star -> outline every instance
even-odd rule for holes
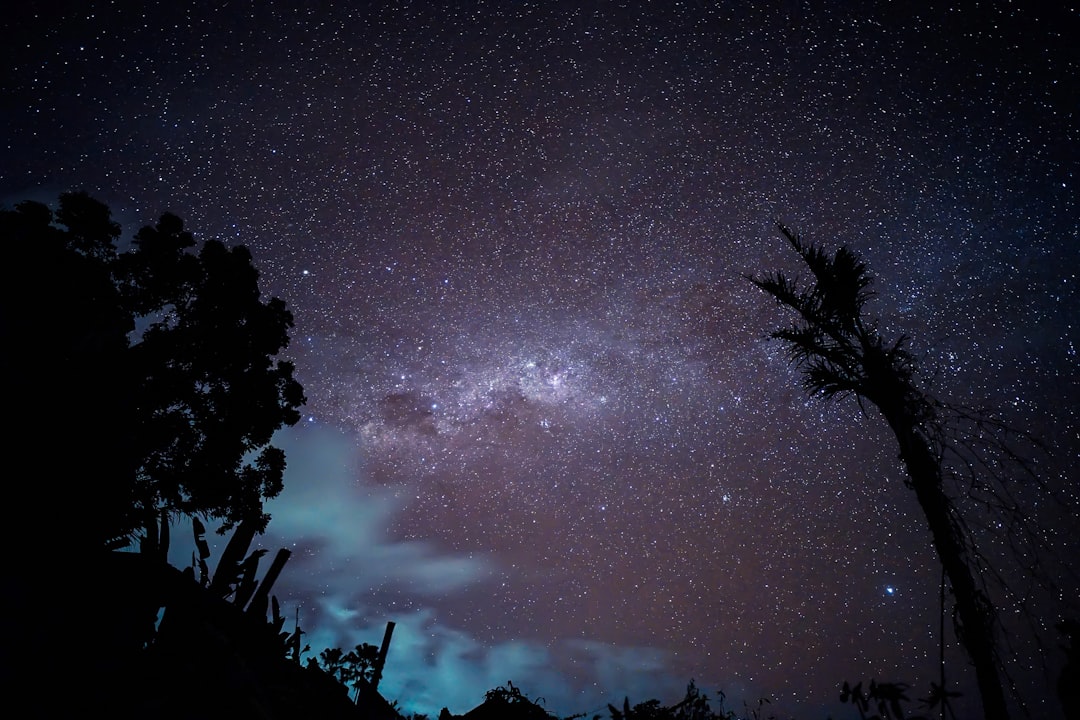
[[[76,2],[45,20],[33,10],[10,17],[3,100],[0,191],[6,205],[76,187],[109,201],[127,233],[173,211],[202,239],[219,237],[251,247],[264,294],[284,299],[296,321],[287,353],[309,398],[302,426],[280,433],[289,453],[285,490],[273,506],[265,544],[302,547],[274,586],[284,614],[301,605],[311,648],[377,643],[387,619],[399,623],[380,690],[411,713],[465,712],[507,679],[560,715],[605,713],[607,702],[679,701],[690,678],[744,700],[769,696],[777,716],[839,716],[837,683],[874,674],[924,688],[940,669],[924,640],[937,632],[940,568],[887,427],[851,399],[808,398],[772,330],[791,322],[743,276],[797,268],[774,227],[777,219],[825,247],[852,246],[877,276],[870,308],[890,337],[908,336],[921,382],[952,402],[1003,409],[1050,449],[1036,464],[1054,490],[1075,507],[1077,253],[1074,10],[1049,3],[902,10],[881,2],[855,15],[838,6],[783,2],[781,13],[726,3],[603,4],[581,13],[570,3],[491,2],[469,8],[457,3],[330,3],[246,16],[206,8],[88,11]],[[1074,522],[1036,507],[1050,556],[1080,557]],[[1080,615],[1075,575],[1057,569],[1065,601],[1046,600],[1046,615]],[[1017,678],[1029,698],[1054,698],[1043,678]],[[868,567],[889,583],[855,593],[851,581]],[[186,526],[173,533],[177,565],[185,566]],[[988,562],[1004,567],[1008,556],[993,543]],[[973,681],[958,702],[978,706]],[[1039,665],[1035,650],[1016,667]]]

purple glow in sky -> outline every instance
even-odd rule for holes
[[[280,434],[290,465],[263,545],[295,552],[275,590],[289,615],[298,607],[313,649],[379,642],[386,620],[398,623],[380,690],[410,711],[463,713],[508,679],[560,715],[606,713],[606,702],[678,701],[687,682],[751,703],[768,695],[777,714],[850,716],[836,704],[840,682],[874,678],[911,683],[917,697],[937,678],[939,566],[886,425],[871,411],[805,397],[780,345],[767,337],[785,316],[742,276],[796,266],[775,226],[777,219],[829,248],[848,243],[878,275],[873,309],[887,334],[909,334],[929,389],[947,400],[992,407],[1048,444],[1041,475],[1061,494],[1077,502],[1078,314],[1077,100],[1080,96],[1076,11],[991,2],[980,10],[920,10],[909,4],[791,2],[758,3],[315,3],[63,3],[9,13],[0,93],[0,201],[55,200],[58,192],[81,188],[110,205],[128,233],[172,210],[197,234],[251,247],[265,292],[284,298],[297,319],[289,351],[309,399],[303,423]],[[1062,577],[1062,595],[1046,607],[1046,661],[1054,672],[1063,659],[1051,628],[1063,612],[1077,616],[1077,581]],[[1076,528],[1049,523],[1045,540],[1065,558],[1077,556]],[[1051,693],[1019,671],[1036,717],[1060,712]],[[978,704],[951,633],[949,656],[969,714]]]

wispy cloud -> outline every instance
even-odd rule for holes
[[[294,553],[274,590],[287,614],[299,607],[301,624],[314,655],[326,647],[350,648],[363,642],[379,644],[389,619],[396,624],[381,691],[407,710],[435,714],[444,706],[459,714],[483,701],[485,691],[512,682],[533,699],[542,699],[547,707],[564,713],[592,710],[624,695],[644,699],[636,688],[670,687],[674,696],[685,680],[666,675],[666,654],[653,648],[628,648],[585,639],[551,639],[545,642],[517,639],[482,640],[444,614],[443,607],[482,594],[484,584],[504,569],[491,554],[456,552],[430,541],[394,540],[394,518],[407,509],[408,486],[388,487],[366,482],[362,445],[339,431],[311,425],[281,432],[275,440],[287,451],[288,465],[283,493],[266,505],[273,517],[266,534],[255,543],[272,551],[284,546]],[[185,522],[175,529],[172,562],[186,565],[191,552],[190,527]],[[227,539],[211,534],[212,568]]]

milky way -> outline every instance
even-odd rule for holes
[[[464,712],[507,679],[560,714],[605,712],[606,702],[679,699],[687,680],[738,701],[771,696],[777,713],[816,717],[833,712],[840,682],[873,677],[912,683],[919,696],[937,676],[939,568],[887,428],[871,408],[805,397],[783,350],[767,334],[788,321],[744,276],[798,267],[776,230],[777,220],[830,249],[848,243],[878,275],[873,309],[886,335],[908,334],[927,388],[947,400],[992,407],[1048,444],[1037,468],[1050,487],[1076,502],[1078,385],[1077,101],[1080,95],[1076,10],[1040,11],[993,3],[980,10],[892,10],[892,3],[784,3],[599,3],[585,11],[573,3],[382,4],[322,3],[297,11],[288,3],[60,6],[6,17],[0,195],[6,205],[81,188],[110,205],[128,233],[173,210],[199,235],[250,246],[266,292],[284,298],[297,318],[289,351],[309,399],[303,423],[280,435],[291,465],[264,544],[296,551],[276,589],[286,608],[298,608],[313,649],[378,641],[388,619],[398,623],[381,690],[408,710]],[[1075,580],[1059,577],[1064,590],[1042,606],[1052,673],[1062,662],[1051,627],[1063,612],[1077,615]],[[1050,520],[1044,538],[1064,558],[1076,550],[1075,530]],[[949,633],[950,665],[974,713],[975,689]],[[1019,671],[1037,715],[1059,712],[1050,695]]]

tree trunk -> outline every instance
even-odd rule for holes
[[[750,281],[799,314],[801,321],[789,328],[773,332],[773,337],[789,343],[791,356],[804,373],[804,385],[810,393],[832,398],[852,394],[877,406],[896,436],[909,480],[927,520],[935,548],[956,600],[957,637],[974,665],[986,720],[1008,720],[1009,714],[997,664],[994,609],[973,574],[978,570],[970,554],[967,534],[952,500],[944,493],[942,464],[925,430],[936,416],[937,404],[913,385],[915,360],[903,347],[903,338],[889,345],[878,335],[874,323],[864,323],[861,316],[864,303],[872,294],[868,289],[873,279],[863,262],[843,246],[833,256],[803,242],[781,224],[780,230],[814,274],[815,282],[807,290],[778,272],[761,278],[750,277]]]
[[[952,587],[959,621],[958,635],[974,666],[986,720],[1008,720],[1009,715],[995,659],[994,646],[994,619],[991,605],[973,578],[966,550],[959,531],[950,514],[950,502],[943,490],[941,467],[915,421],[902,410],[887,411],[879,404],[900,445],[900,453],[920,505],[927,519],[937,553]]]

